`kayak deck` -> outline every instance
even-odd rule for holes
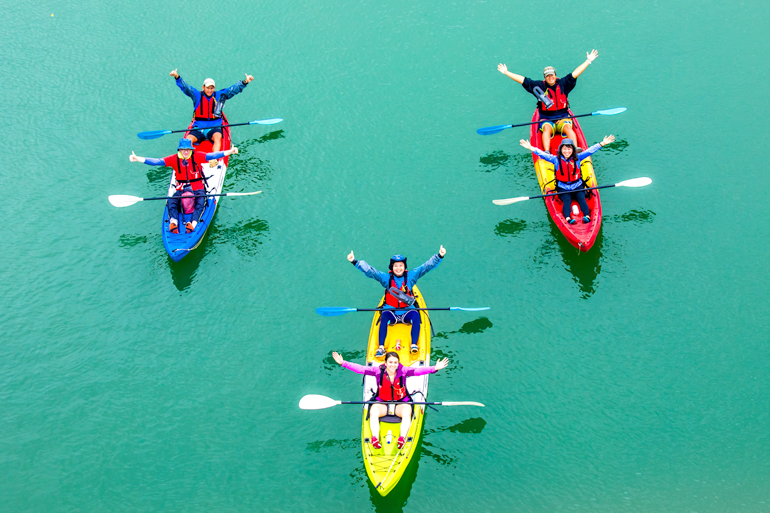
[[[370,442],[371,434],[368,416],[369,406],[364,404],[362,420],[362,444],[363,456],[367,474],[378,493],[384,497],[395,488],[413,458],[421,436],[426,405],[413,405],[412,419],[403,448],[399,450],[396,443],[400,435],[401,419],[394,415],[386,415],[380,419],[380,435],[381,449],[374,449]],[[405,366],[417,367],[430,365],[430,321],[428,312],[421,311],[421,327],[418,344],[419,352],[414,355],[410,353],[411,337],[411,325],[403,324],[396,324],[389,327],[385,345],[386,351],[398,352],[401,363]],[[380,312],[376,312],[372,322],[367,353],[367,366],[378,366],[384,364],[384,357],[375,358],[375,353],[379,343],[379,328]],[[406,387],[414,401],[427,401],[428,375],[406,377]],[[363,401],[371,400],[377,391],[377,384],[374,376],[365,376],[363,383]],[[413,290],[417,299],[416,304],[421,308],[427,307],[416,285]],[[397,351],[396,346],[399,340],[401,348]]]
[[[192,214],[181,214],[180,218],[179,233],[175,234],[169,231],[169,215],[167,205],[164,209],[161,231],[164,246],[169,256],[173,261],[177,262],[199,246],[208,228],[213,220],[220,197],[208,197],[201,218],[192,233],[186,233],[185,224],[192,218]],[[213,167],[207,163],[203,165],[203,173],[206,178],[206,194],[220,194],[222,190],[229,157],[225,157],[217,161]],[[225,126],[223,133],[221,151],[225,151],[231,148],[230,130]],[[195,151],[212,152],[212,143],[207,140],[201,142],[195,147]],[[176,191],[174,184],[173,170],[167,196],[172,196]],[[223,115],[223,123],[227,123],[226,117]],[[185,137],[194,124],[191,123]]]
[[[583,252],[587,252],[593,245],[601,227],[602,215],[602,209],[599,191],[595,190],[585,197],[590,210],[590,223],[582,223],[583,215],[576,201],[571,201],[571,210],[577,223],[570,225],[562,214],[562,202],[559,196],[555,196],[544,198],[547,210],[552,220],[571,245]],[[554,177],[554,165],[533,154],[534,165],[541,192],[545,194],[546,185],[555,192]],[[598,185],[590,156],[581,163],[582,176],[590,177],[586,182],[589,187],[594,187]],[[539,149],[543,150],[542,139],[537,122],[530,127],[530,144]],[[576,145],[585,150],[588,145],[577,119],[572,118],[573,128],[577,137]],[[563,136],[555,134],[551,140],[550,153],[556,155]],[[533,123],[540,120],[539,111],[536,109],[532,119]]]

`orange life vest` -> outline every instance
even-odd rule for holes
[[[560,156],[559,161],[558,168],[555,173],[556,180],[563,183],[573,183],[581,179],[581,173],[579,164],[573,159],[566,161]]]
[[[540,110],[544,112],[556,111],[568,108],[569,106],[568,97],[561,90],[560,86],[558,85],[555,87],[546,87],[544,93],[553,103],[550,108],[546,108],[542,102],[538,102]]]
[[[199,104],[195,110],[194,115],[195,120],[212,120],[219,119],[214,114],[217,102],[214,96],[208,98],[205,94],[201,93]]]
[[[184,160],[175,155],[176,161],[173,166],[175,170],[175,179],[181,188],[186,184],[190,184],[190,185],[194,191],[203,190],[205,178],[200,164],[194,162],[194,155],[191,155],[189,159]]]

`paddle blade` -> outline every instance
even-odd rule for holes
[[[329,408],[341,404],[341,401],[336,401],[328,397],[314,394],[304,396],[300,401],[299,404],[300,409],[307,410],[316,410]]]
[[[505,129],[513,127],[511,125],[498,125],[500,126],[495,126],[477,129],[477,133],[481,135],[490,135],[501,132]]]
[[[447,406],[474,406],[485,407],[485,405],[481,403],[477,402],[468,401],[450,402],[446,402],[442,401],[440,405]]]
[[[647,177],[639,177],[641,178],[632,179],[621,182],[616,184],[617,187],[640,187],[648,185],[652,183],[651,179]]]
[[[337,307],[321,307],[316,309],[316,312],[321,315],[330,317],[333,316],[339,316],[348,313],[357,311],[357,308]]]
[[[263,191],[254,191],[256,192],[240,193],[227,193],[224,195],[228,197],[235,196],[246,196],[255,195],[260,193]]]
[[[530,199],[529,197],[515,197],[517,198],[512,198],[497,200],[493,200],[493,203],[497,205],[507,205],[518,202],[523,201]]]
[[[592,113],[592,115],[613,115],[621,113],[626,111],[628,109],[624,107],[619,107],[621,108],[616,108],[604,110],[597,111]]]
[[[284,120],[281,118],[271,118],[273,119],[259,120],[255,120],[250,122],[249,124],[254,124],[269,125],[276,124]]]
[[[491,308],[489,307],[468,308],[460,307],[449,307],[450,311],[458,310],[461,311],[481,311],[488,310]]]
[[[159,138],[164,135],[172,133],[170,130],[161,130],[159,131],[148,131],[137,134],[140,139],[147,140]]]
[[[127,195],[111,195],[107,198],[111,204],[116,207],[125,207],[130,206],[144,199],[135,196]]]

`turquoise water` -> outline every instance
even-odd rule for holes
[[[0,510],[9,511],[411,511],[453,508],[460,511],[765,511],[770,508],[768,413],[768,207],[754,188],[763,184],[762,152],[768,106],[760,91],[768,76],[764,53],[769,16],[765,2],[713,3],[500,2],[276,3],[235,1],[226,5],[168,2],[150,5],[53,1],[6,5],[3,44],[7,151],[0,171],[5,187],[0,345]],[[484,314],[435,313],[434,357],[449,356],[450,367],[431,378],[431,400],[481,400],[485,409],[448,408],[427,414],[421,454],[396,490],[384,500],[369,486],[360,453],[358,408],[299,411],[298,398],[313,392],[348,401],[360,398],[360,379],[333,364],[332,349],[361,362],[371,317],[364,313],[324,319],[312,311],[319,306],[372,307],[382,291],[344,260],[349,251],[383,269],[392,253],[406,253],[412,266],[429,258],[442,244],[449,250],[444,263],[419,283],[430,306],[491,306]],[[593,158],[601,184],[649,175],[654,184],[642,189],[612,189],[603,193],[604,227],[592,251],[581,256],[557,233],[540,201],[497,207],[490,200],[539,193],[529,155],[517,144],[525,128],[481,138],[475,128],[530,120],[535,101],[495,66],[536,78],[546,64],[562,75],[573,70],[593,47],[601,52],[569,97],[576,114],[625,105],[621,116],[584,118],[582,126],[590,143],[612,132],[619,140]],[[256,79],[225,108],[232,123],[282,116],[281,125],[232,129],[241,153],[231,159],[225,191],[265,191],[257,197],[224,200],[203,245],[177,265],[168,260],[160,240],[161,204],[149,202],[118,210],[106,202],[108,194],[163,195],[170,170],[129,163],[129,153],[158,158],[174,152],[176,136],[142,142],[139,131],[185,128],[191,106],[167,74],[174,68],[194,85],[211,75],[224,88],[250,72]]]

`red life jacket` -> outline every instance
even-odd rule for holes
[[[387,374],[385,365],[380,366],[381,373],[378,385],[378,396],[381,401],[400,401],[409,395],[406,388],[404,376],[402,375],[396,378],[396,382],[392,383],[389,379],[386,379]]]
[[[538,100],[538,104],[541,111],[545,112],[556,111],[568,108],[569,107],[568,98],[561,90],[560,86],[558,85],[555,87],[546,87],[544,94],[553,101],[552,107],[547,108]]]
[[[175,172],[175,179],[179,185],[178,188],[182,188],[186,184],[190,184],[190,185],[194,191],[203,190],[204,188],[205,177],[204,177],[201,165],[198,163],[194,162],[194,154],[187,160],[180,159],[178,155],[175,156],[176,160],[173,165]]]
[[[198,106],[195,110],[194,115],[194,120],[212,120],[219,119],[214,114],[215,107],[217,102],[214,95],[210,98],[201,92],[200,101]]]
[[[576,161],[572,159],[565,161],[560,155],[558,168],[555,173],[556,180],[563,183],[573,183],[581,179],[581,174],[580,167]]]
[[[385,304],[397,309],[405,309],[411,307],[408,304],[400,301],[386,290],[385,297]],[[403,275],[404,280],[402,285],[401,290],[411,296],[415,295],[407,288],[407,277],[408,271],[405,271]],[[390,277],[388,291],[392,287],[400,288],[395,284],[395,276],[393,272],[390,272]]]

